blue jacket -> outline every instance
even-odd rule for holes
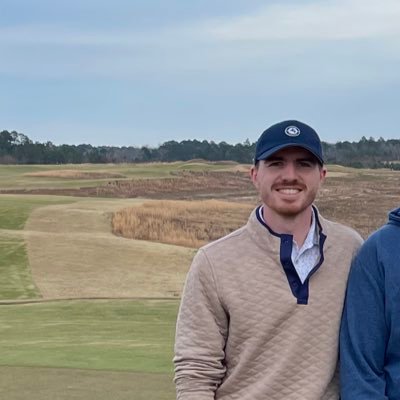
[[[377,231],[365,242],[353,263],[350,273],[340,335],[340,354],[341,400],[400,400],[400,208],[389,213],[389,222]]]

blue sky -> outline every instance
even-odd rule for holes
[[[39,142],[127,146],[156,146],[168,140],[203,139],[235,144],[246,140],[255,141],[263,130],[273,123],[286,119],[298,119],[315,127],[323,141],[358,140],[362,137],[400,138],[400,126],[397,121],[400,92],[400,3],[396,0],[276,1],[229,0],[112,0],[0,0],[0,130],[16,130]]]

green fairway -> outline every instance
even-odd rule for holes
[[[24,393],[30,386],[37,387],[37,393],[46,392],[46,397],[29,396],[30,399],[107,399],[166,400],[174,398],[174,390],[172,382],[172,363],[175,322],[179,301],[98,300],[100,301],[68,301],[12,305],[0,305],[0,340],[2,351],[0,362],[0,398],[3,389],[8,400],[23,399]],[[110,389],[116,392],[110,396]]]
[[[48,205],[57,204],[64,204],[73,202],[75,198],[58,196],[49,196],[17,195],[0,195],[0,229],[8,229],[19,230],[23,229],[26,221],[30,214],[35,208]]]
[[[57,367],[105,370],[123,370],[153,373],[171,373],[172,346],[178,301],[141,301],[121,300],[81,301],[66,301],[0,306],[0,339],[2,351],[0,365],[13,366],[28,366]]]
[[[39,294],[32,281],[32,278],[30,273],[24,240],[18,239],[4,239],[0,237],[0,272],[1,276],[0,285],[0,300],[7,299],[30,299],[39,297]]]
[[[73,369],[17,367],[0,367],[0,398],[10,400],[129,400],[175,400],[175,391],[172,381],[172,375],[166,374],[87,370]]]

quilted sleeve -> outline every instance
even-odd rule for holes
[[[215,392],[225,374],[224,359],[224,350],[228,327],[228,317],[220,301],[214,276],[210,263],[203,250],[200,250],[194,258],[186,280],[177,322],[174,363],[175,367],[175,381],[178,400],[210,400],[215,398]]]

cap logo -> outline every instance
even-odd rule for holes
[[[288,126],[287,128],[286,126],[285,133],[286,135],[291,137],[295,137],[300,135],[300,129],[298,127],[294,126]]]

